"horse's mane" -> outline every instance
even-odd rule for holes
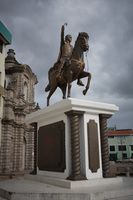
[[[84,38],[89,39],[89,37],[88,33],[84,32],[79,32],[79,34],[75,42],[75,46],[78,41],[80,37],[86,37]]]
[[[73,55],[74,52],[78,44],[80,36],[81,37],[86,37],[84,38],[89,39],[89,37],[88,33],[84,32],[79,32],[79,33],[75,42],[75,43],[72,55]],[[72,56],[71,55],[71,57],[72,57]]]
[[[80,32],[78,36],[78,37],[82,36],[86,38],[87,39],[89,39],[89,37],[88,33],[84,32]]]

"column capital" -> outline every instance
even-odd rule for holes
[[[110,114],[99,114],[100,118],[104,118],[108,119],[112,117],[112,115]]]
[[[71,110],[64,113],[68,116],[71,116],[76,114],[77,115],[82,115],[86,112],[83,111]]]

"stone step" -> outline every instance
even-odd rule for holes
[[[115,182],[109,183],[107,179],[107,184],[102,184],[102,180],[99,180],[100,184],[87,187],[82,186],[84,187],[69,189],[56,186],[55,186],[41,182],[30,180],[26,180],[22,178],[18,178],[20,179],[14,179],[0,182],[0,196],[6,199],[15,200],[63,200],[82,200],[80,199],[89,200],[118,200],[128,200],[132,200],[133,194],[133,178],[122,178],[123,182],[118,182],[117,177],[113,179],[117,181]]]
[[[25,175],[24,178],[28,180],[32,180],[41,182],[52,185],[61,187],[69,189],[72,189],[91,187],[93,186],[94,187],[101,185],[119,184],[123,183],[123,179],[122,177],[112,178],[102,178],[86,180],[82,181],[83,180],[77,181],[73,181],[62,179],[60,179],[49,177],[44,176],[40,175],[33,175],[27,174],[29,175]]]

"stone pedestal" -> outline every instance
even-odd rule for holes
[[[73,99],[69,98],[48,107],[42,109],[31,114],[26,116],[26,122],[32,124],[36,123],[37,127],[37,152],[36,156],[35,163],[37,174],[47,177],[72,180],[82,180],[99,178],[112,176],[109,171],[109,158],[108,147],[107,124],[107,119],[113,115],[115,111],[118,111],[118,107],[112,104],[107,104],[103,103],[86,101],[77,99]]]

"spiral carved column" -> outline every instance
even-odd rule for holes
[[[87,178],[82,175],[81,174],[80,154],[80,143],[79,126],[79,115],[83,114],[83,112],[73,111],[72,111],[65,113],[69,116],[70,120],[70,124],[71,138],[71,158],[72,168],[72,172],[71,176],[70,176],[66,179],[73,180],[84,180]]]
[[[109,160],[108,142],[107,127],[107,119],[111,117],[112,115],[101,114],[100,117],[100,126],[101,142],[101,147],[102,161],[103,173],[103,177],[107,178],[108,177],[114,177],[115,175],[110,173]]]
[[[75,176],[79,176],[80,174],[80,145],[79,141],[80,143],[79,132],[79,116],[77,115],[73,115],[75,116],[71,116],[70,121],[71,119],[71,143],[72,147],[71,151],[72,157],[72,174]]]
[[[31,124],[30,124],[33,128],[34,126],[34,168],[32,172],[29,173],[32,174],[37,174],[37,123],[36,122]]]

